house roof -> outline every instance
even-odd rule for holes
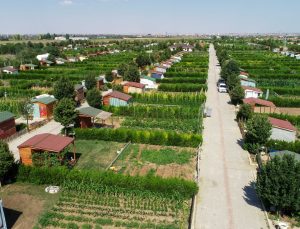
[[[49,104],[50,104],[57,101],[58,100],[51,96],[46,96],[44,97],[37,97],[33,99],[32,100],[33,103],[37,102],[48,105]]]
[[[78,110],[80,115],[91,117],[98,118],[104,120],[105,120],[110,117],[111,117],[112,113],[104,111],[101,110],[93,107],[85,107],[77,109]]]
[[[74,142],[73,138],[57,135],[50,134],[48,133],[43,133],[45,134],[40,134],[36,135],[19,145],[18,148],[31,148],[36,150],[40,150],[54,152],[60,152],[64,149],[69,145]]]
[[[1,123],[15,117],[16,116],[12,113],[7,111],[2,111],[4,112],[0,112],[0,123]]]
[[[151,71],[151,74],[156,74],[163,75],[164,73],[157,71]]]
[[[280,151],[270,152],[269,155],[271,159],[275,158],[276,156],[283,157],[285,155],[291,155],[296,157],[294,158],[298,161],[300,161],[300,154],[298,154],[294,152],[286,150],[282,150],[284,151]]]
[[[3,66],[2,71],[6,70],[7,71],[14,72],[18,71],[18,70],[11,66],[6,66],[8,67],[4,67]]]
[[[244,75],[241,75],[239,76],[240,80],[249,81],[247,82],[252,82],[256,83],[256,81],[252,79],[248,78]]]
[[[246,90],[258,92],[258,93],[262,93],[262,91],[258,88],[246,86],[242,86],[243,89]]]
[[[129,95],[118,91],[114,91],[112,92],[111,92],[105,95],[105,97],[108,96],[120,99],[126,101],[128,101],[133,97]]]
[[[249,104],[253,105],[257,104],[262,106],[271,107],[276,107],[273,102],[257,98],[246,98],[242,100],[245,104]]]
[[[250,75],[246,72],[242,71],[241,70],[240,75],[248,76]]]
[[[156,79],[148,76],[141,76],[142,79],[146,79],[151,81],[156,82]]]
[[[275,127],[283,129],[290,131],[295,131],[297,130],[295,126],[292,125],[289,121],[285,120],[283,120],[271,117],[268,117],[269,121],[273,127]]]
[[[24,66],[29,67],[37,67],[37,65],[31,64],[24,64]]]
[[[141,89],[145,88],[145,84],[143,84],[135,82],[128,82],[123,85],[125,86],[133,87],[137,88],[141,88]]]
[[[77,90],[84,88],[82,87],[84,86],[80,84],[76,84],[75,86],[74,84],[74,89]]]

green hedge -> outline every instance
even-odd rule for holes
[[[103,140],[107,141],[128,142],[148,144],[159,145],[173,146],[192,147],[196,147],[200,144],[202,144],[202,135],[196,134],[178,133],[174,131],[150,130],[119,128],[120,129],[99,128],[101,129],[95,128],[90,129],[75,129],[76,134],[76,138],[80,139],[91,140]]]
[[[300,153],[300,141],[290,142],[274,140],[269,140],[267,144],[268,149],[279,150],[287,150],[292,151],[298,153]]]
[[[183,83],[185,84],[179,83],[161,83],[158,88],[159,91],[174,92],[199,92],[202,90],[207,90],[207,85],[205,84],[199,84]]]
[[[90,170],[85,170],[83,171],[74,169],[70,170],[64,167],[51,167],[53,168],[42,167],[20,166],[18,173],[17,180],[21,182],[25,182],[42,185],[57,185],[65,187],[72,186],[79,186],[82,191],[86,191],[91,190],[95,191],[104,187],[115,187],[119,189],[143,191],[149,191],[159,193],[166,195],[172,195],[177,196],[179,195],[184,198],[190,198],[198,192],[198,188],[197,183],[177,178],[169,178],[165,179],[157,176],[131,176],[112,173],[114,172],[102,172]]]

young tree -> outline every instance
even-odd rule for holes
[[[228,61],[224,61],[224,63],[222,67],[221,74],[222,78],[226,80],[224,81],[227,81],[227,79],[230,75],[235,74],[235,75],[239,74],[240,70],[240,69],[237,63],[233,60],[226,60]]]
[[[85,79],[85,86],[87,89],[88,90],[92,89],[96,87],[96,78],[92,75],[90,74],[86,76]]]
[[[239,85],[236,86],[229,92],[231,99],[232,104],[236,105],[242,103],[243,98],[244,100],[245,94],[244,89]]]
[[[234,74],[229,75],[226,82],[228,87],[229,91],[231,90],[235,87],[240,85],[240,79],[239,79],[237,74],[233,73]]]
[[[24,118],[26,119],[27,129],[28,131],[29,129],[29,118],[33,115],[34,109],[34,105],[31,100],[32,99],[28,98],[26,99],[20,103],[19,107],[19,111]]]
[[[62,98],[56,106],[54,110],[54,120],[60,123],[64,126],[65,130],[65,135],[67,131],[67,127],[72,124],[74,124],[75,120],[77,117],[77,113],[75,109],[75,103],[72,99],[66,98]]]
[[[267,116],[258,114],[256,114],[251,118],[247,121],[246,126],[247,131],[245,137],[245,143],[250,144],[256,144],[260,146],[264,145],[268,140],[271,135],[271,132],[272,126],[269,121]]]
[[[118,73],[119,75],[124,76],[125,73],[128,69],[128,64],[125,63],[121,63],[118,67],[118,69],[117,67]]]
[[[95,88],[93,89],[92,89],[88,91],[86,99],[87,99],[88,104],[92,107],[96,108],[101,109],[102,105],[102,95],[100,91]]]
[[[140,66],[141,68],[151,64],[151,61],[148,55],[145,54],[141,54],[137,56],[136,61],[135,61],[139,68]]]
[[[60,100],[64,98],[68,98],[73,99],[75,94],[74,87],[70,80],[66,77],[61,77],[55,84],[54,86],[53,93],[56,99]]]
[[[266,165],[262,165],[260,172],[258,172],[257,176],[257,180],[256,187],[258,194],[268,205],[276,207],[277,211],[282,211],[289,214],[299,212],[300,208],[300,193],[299,189],[300,185],[300,162],[296,161],[292,155],[285,155],[281,158],[277,156],[270,161],[268,161]]]
[[[124,80],[135,82],[140,82],[140,74],[138,69],[137,66],[133,65],[130,65],[124,75]]]
[[[242,104],[240,107],[240,108],[237,114],[237,119],[241,119],[246,120],[250,119],[253,115],[254,112],[253,111],[251,105],[247,104]]]
[[[9,150],[8,144],[5,142],[0,140],[0,186],[1,188],[1,183],[3,180],[5,176],[12,167],[14,163],[14,158],[12,154]]]
[[[112,82],[114,79],[113,75],[112,70],[108,70],[105,75],[105,79],[109,82]]]

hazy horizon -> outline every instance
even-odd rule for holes
[[[46,33],[67,34],[118,34],[122,35],[137,34],[158,34],[162,35],[191,34],[246,34],[295,33],[300,33],[299,19],[297,18],[300,5],[300,1],[296,0],[290,0],[286,2],[277,0],[266,0],[262,2],[258,0],[230,0],[225,2],[220,0],[205,1],[189,0],[184,1],[176,0],[154,0],[150,1],[142,0],[48,0],[44,2],[36,0],[19,1],[15,0],[5,1],[1,0],[2,9],[9,9],[1,11],[0,18],[0,34],[41,34]]]

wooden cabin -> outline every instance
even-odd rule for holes
[[[126,93],[136,93],[140,94],[145,92],[145,86],[147,85],[135,82],[126,82],[123,86],[123,91]]]
[[[105,121],[111,117],[112,115],[112,113],[106,112],[96,108],[90,107],[84,107],[77,109],[78,111],[78,116],[77,123],[80,128],[89,128],[93,127],[96,121],[99,120],[100,120],[102,124],[105,124]]]
[[[6,111],[2,111],[4,112],[0,112],[0,139],[4,139],[11,136],[16,133],[15,116],[15,115],[10,112]]]
[[[270,101],[265,100],[257,98],[247,98],[242,100],[244,104],[249,104],[252,108],[255,113],[275,113],[276,111],[276,107],[274,103]]]
[[[129,95],[118,91],[112,91],[105,94],[103,94],[103,104],[107,106],[117,106],[115,107],[122,106],[127,106],[131,103],[132,99],[132,96]]]
[[[53,115],[54,107],[56,103],[57,99],[54,98],[54,96],[46,95],[42,95],[34,98],[32,101],[34,105],[33,113],[33,117],[36,118],[40,118],[51,119]]]
[[[19,151],[20,155],[21,163],[25,165],[33,165],[32,156],[35,153],[44,152],[48,152],[57,153],[59,158],[61,152],[67,147],[72,144],[74,145],[74,138],[67,137],[63,136],[50,134],[49,133],[45,133],[43,134],[39,134],[32,137],[18,146]],[[75,147],[73,147],[73,156],[76,160]]]

